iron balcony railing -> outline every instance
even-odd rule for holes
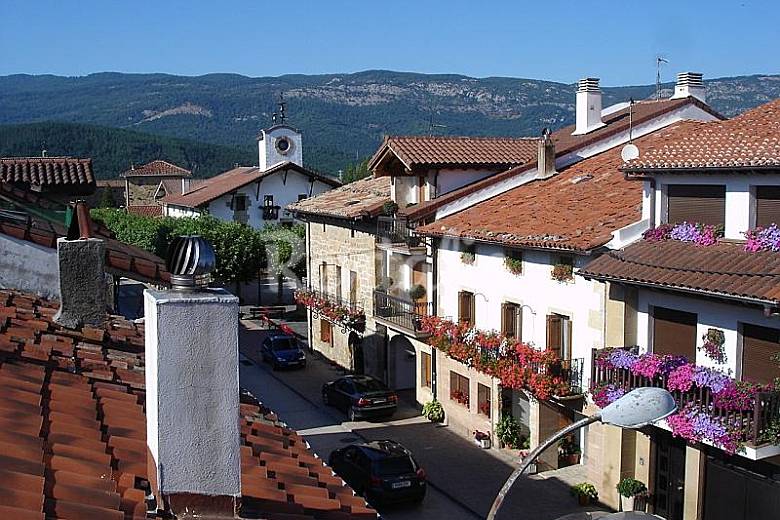
[[[377,223],[377,241],[394,244],[403,244],[409,247],[418,247],[422,245],[421,238],[414,233],[413,229],[410,228],[406,219],[386,216],[379,216]]]
[[[695,405],[701,409],[708,410],[711,416],[725,419],[726,423],[737,426],[740,436],[740,441],[755,446],[762,444],[763,433],[767,428],[780,421],[780,391],[758,392],[752,410],[728,410],[715,406],[713,394],[709,388],[695,385],[688,391],[670,390],[677,404],[678,409],[682,409],[687,405]],[[640,387],[656,387],[668,389],[667,382],[667,376],[658,376],[651,378],[635,374],[628,369],[599,367],[596,360],[600,349],[593,349],[592,356],[592,388],[605,384],[610,384],[628,391]]]
[[[569,391],[569,395],[579,395],[583,393],[583,378],[584,358],[576,358],[574,359],[564,359],[551,364],[535,364],[532,368],[535,373],[544,374],[549,374],[554,376],[558,376],[568,383]]]
[[[432,302],[419,302],[393,296],[382,290],[374,290],[374,315],[379,318],[383,319],[419,336],[423,334],[420,328],[421,318],[432,314],[433,310],[432,306]]]
[[[366,318],[363,306],[352,299],[347,299],[329,293],[314,289],[307,288],[299,293],[305,301],[298,301],[311,310],[314,315],[335,323],[340,326],[345,330],[348,328],[361,332],[365,331],[365,326]],[[339,316],[339,320],[334,318]]]
[[[280,206],[262,206],[262,220],[278,220]]]

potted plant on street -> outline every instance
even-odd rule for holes
[[[511,414],[505,413],[501,417],[496,426],[496,434],[501,446],[512,449],[519,448],[520,434],[520,426]]]
[[[581,452],[580,448],[575,439],[571,436],[570,436],[563,439],[560,444],[559,451],[559,455],[563,462],[568,466],[579,464]]]
[[[489,433],[476,430],[474,433],[474,437],[475,443],[479,446],[484,449],[489,449],[491,446],[491,442]]]
[[[442,404],[438,400],[434,399],[424,404],[422,411],[422,415],[426,417],[429,421],[437,423],[443,422],[445,414]]]
[[[598,494],[595,486],[589,483],[583,482],[571,487],[571,491],[574,496],[577,497],[580,506],[588,506],[592,501],[596,501],[598,498]]]
[[[647,492],[647,488],[645,484],[638,480],[630,477],[626,477],[620,481],[617,486],[617,490],[621,498],[621,511],[634,511],[635,499],[638,497],[643,497]]]

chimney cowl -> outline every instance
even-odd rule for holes
[[[677,74],[677,81],[672,99],[680,99],[689,97],[693,97],[705,103],[706,103],[706,88],[703,81],[703,74],[695,72],[682,72]]]
[[[551,137],[551,133],[548,128],[544,128],[541,137],[538,142],[537,169],[536,179],[542,180],[551,177],[557,173],[555,166],[555,146]]]
[[[211,273],[216,266],[216,255],[210,243],[198,235],[186,235],[175,238],[170,245],[166,266],[171,275],[171,283],[172,289],[182,291],[197,291],[207,288],[211,280]]]
[[[571,135],[581,135],[586,134],[594,130],[605,126],[601,119],[602,105],[602,95],[599,86],[599,78],[590,77],[579,80],[576,95],[576,119],[575,130]]]

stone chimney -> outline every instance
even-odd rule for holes
[[[542,135],[538,142],[537,174],[536,179],[545,179],[557,174],[555,167],[555,146],[550,136],[550,132],[548,128],[544,128]]]
[[[683,72],[677,74],[677,81],[672,99],[678,99],[690,97],[693,97],[706,104],[706,89],[703,82],[703,73],[687,72]]]
[[[145,290],[144,295],[145,317],[146,404],[148,461],[150,482],[159,509],[168,511],[178,517],[184,514],[210,518],[235,517],[241,493],[238,358],[238,298],[221,289],[208,289],[209,273],[215,265],[214,251],[206,241],[195,236],[177,238],[171,246],[168,264],[173,288],[169,290]]]
[[[78,201],[68,209],[71,220],[67,237],[57,239],[58,270],[60,301],[60,307],[53,320],[66,328],[75,329],[84,325],[99,326],[105,321],[107,306],[107,287],[104,268],[105,254],[105,246],[103,240],[91,237],[92,231],[88,209],[84,201]]]
[[[576,96],[576,121],[575,130],[572,135],[579,135],[586,134],[605,125],[601,120],[602,102],[602,96],[599,87],[599,78],[584,78],[579,81]]]

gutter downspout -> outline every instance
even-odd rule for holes
[[[438,278],[439,274],[438,263],[438,253],[439,239],[433,237],[431,245],[432,250],[431,254],[432,260],[432,276],[433,280],[432,297],[432,314],[437,317],[438,314],[438,299],[439,295],[438,288]],[[431,357],[431,388],[433,399],[437,399],[437,350],[433,349],[433,354]]]
[[[307,268],[307,285],[310,286],[312,273],[311,269],[311,238],[310,234],[311,225],[311,221],[307,220],[306,223],[306,246]],[[313,325],[311,312],[308,308],[307,311],[308,343],[310,353],[314,351],[313,346]]]

